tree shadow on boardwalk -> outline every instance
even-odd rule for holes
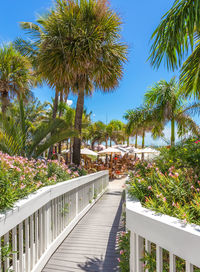
[[[106,272],[118,271],[118,260],[117,262],[118,255],[116,251],[116,243],[117,233],[123,229],[122,224],[120,224],[120,222],[122,211],[122,207],[123,199],[121,199],[115,218],[110,231],[105,257],[97,258],[91,258],[87,257],[87,261],[83,264],[79,264],[79,269],[80,267],[82,271],[99,272],[99,271]],[[107,195],[118,195],[122,193],[118,191],[113,191],[111,192],[107,192]]]

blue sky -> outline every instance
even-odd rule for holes
[[[147,60],[150,47],[150,38],[152,33],[160,21],[161,17],[172,5],[175,0],[110,0],[111,5],[121,16],[123,20],[122,39],[129,45],[129,51],[128,62],[124,68],[124,77],[116,91],[110,94],[103,94],[99,92],[94,93],[92,97],[88,97],[85,104],[86,108],[94,113],[93,121],[101,120],[105,122],[114,119],[119,119],[123,120],[123,115],[126,110],[139,106],[143,101],[143,96],[148,87],[158,80],[163,79],[169,80],[175,74],[167,71],[163,66],[157,71],[152,68]],[[20,29],[19,24],[20,21],[34,21],[37,15],[45,12],[52,4],[53,0],[31,0],[27,1],[23,0],[7,0],[1,2],[0,17],[0,43],[11,41],[18,36],[23,35],[23,33]],[[34,91],[35,95],[42,101],[49,100],[54,96],[54,91],[45,86]],[[148,135],[147,144],[152,143],[151,139]],[[70,97],[73,101],[75,107],[76,98]],[[165,133],[169,134],[169,129],[167,128]]]

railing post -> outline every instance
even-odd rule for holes
[[[136,234],[136,262],[137,272],[143,272],[144,270],[144,264],[141,260],[144,256],[144,239],[140,236]]]
[[[78,215],[79,211],[79,206],[78,208],[79,204],[79,199],[78,190],[76,190],[76,217]]]
[[[95,189],[95,185],[93,181],[92,186],[92,201],[94,199]]]
[[[29,244],[30,239],[29,232],[30,234],[29,227],[30,229],[29,223],[29,219],[28,217],[25,221],[25,263],[26,271],[29,272],[30,270],[30,257],[29,253],[30,255]]]
[[[12,243],[13,259],[13,270],[16,271],[17,271],[17,230],[15,226],[12,230]],[[0,272],[1,270],[1,261],[0,262]],[[1,248],[0,251],[1,253]],[[1,239],[0,241],[1,243]],[[1,257],[0,259],[1,260]]]
[[[130,272],[137,272],[136,267],[136,235],[132,230],[130,233]]]
[[[193,272],[194,271],[193,266],[192,264],[187,261],[186,262],[186,272]]]
[[[156,248],[156,272],[163,272],[163,251],[161,247],[157,245]]]
[[[169,259],[170,265],[170,272],[176,272],[176,256],[172,253],[171,252],[169,253],[170,261]]]

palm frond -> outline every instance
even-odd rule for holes
[[[171,9],[162,17],[161,22],[154,32],[151,38],[153,42],[150,52],[150,57],[149,57],[152,66],[158,68],[163,61],[167,68],[174,70],[180,66],[183,59],[188,52],[190,48],[193,49],[195,37],[195,29],[200,29],[200,4],[199,0],[176,0],[173,5]]]

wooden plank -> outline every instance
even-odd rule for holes
[[[108,194],[105,194],[92,208],[81,220],[75,228],[63,242],[52,256],[46,265],[43,271],[77,271],[118,271],[118,263],[116,251],[116,236],[120,229],[120,217],[122,209],[121,197],[120,193],[125,180],[122,182],[120,181],[112,182],[112,185],[117,187],[109,190]],[[102,209],[103,211],[103,221],[102,218]],[[83,195],[79,193],[79,197]],[[85,191],[87,194],[87,187]],[[71,200],[72,196],[70,196]]]

